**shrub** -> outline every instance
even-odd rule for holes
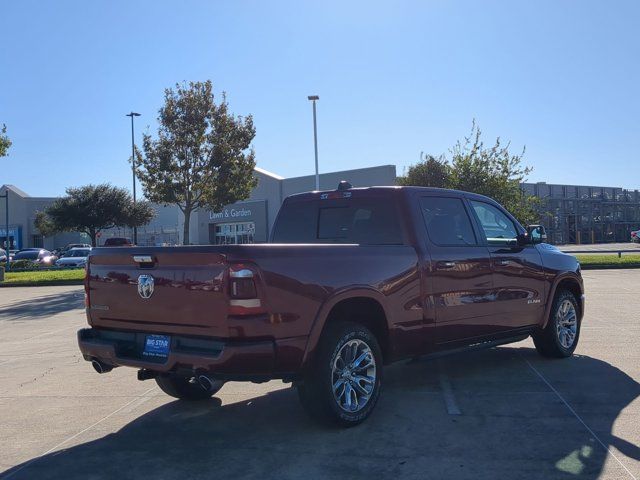
[[[10,267],[12,270],[15,269],[35,269],[40,268],[38,264],[32,261],[24,259],[20,259],[22,260],[18,260],[11,262]]]

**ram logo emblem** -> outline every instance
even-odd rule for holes
[[[154,278],[150,275],[140,275],[138,278],[138,292],[140,296],[144,299],[148,299],[153,295],[154,289]]]

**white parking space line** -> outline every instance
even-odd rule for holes
[[[146,396],[151,392],[156,389],[156,385],[139,396],[123,405],[101,419],[77,433],[67,438],[42,454],[25,463],[19,468],[11,472],[6,476],[1,478],[7,479],[12,477],[16,474],[43,457],[55,451],[64,445],[100,424],[111,417],[124,410],[131,405],[137,402],[140,402],[141,398]]]
[[[438,359],[438,373],[439,381],[445,403],[446,408],[449,415],[461,415],[462,413],[457,404],[450,380],[445,371],[444,365],[442,361]]]
[[[629,475],[634,480],[639,480],[633,474],[621,461],[613,452],[596,434],[577,413],[564,398],[542,374],[542,373],[531,364],[528,359],[524,357],[520,354],[521,358],[527,363],[530,368],[555,394],[564,404],[569,410],[587,430],[600,444],[617,462]]]

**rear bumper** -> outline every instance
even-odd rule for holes
[[[146,333],[107,330],[91,328],[78,330],[78,344],[86,361],[97,360],[114,367],[125,366],[159,372],[171,372],[186,371],[207,373],[213,377],[229,379],[280,378],[294,375],[300,368],[307,341],[307,336],[279,340],[241,341],[230,342],[220,339],[171,335],[171,350],[166,358],[146,358],[142,354]]]

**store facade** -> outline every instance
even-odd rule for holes
[[[228,205],[219,211],[202,210],[197,215],[197,221],[192,223],[191,236],[200,244],[259,243],[267,242],[278,211],[285,198],[290,195],[315,190],[315,175],[285,178],[256,167],[254,175],[259,182],[247,200]],[[393,164],[373,167],[320,174],[320,190],[335,189],[341,180],[347,180],[355,187],[396,185],[396,169]],[[195,222],[197,228],[192,229]]]

